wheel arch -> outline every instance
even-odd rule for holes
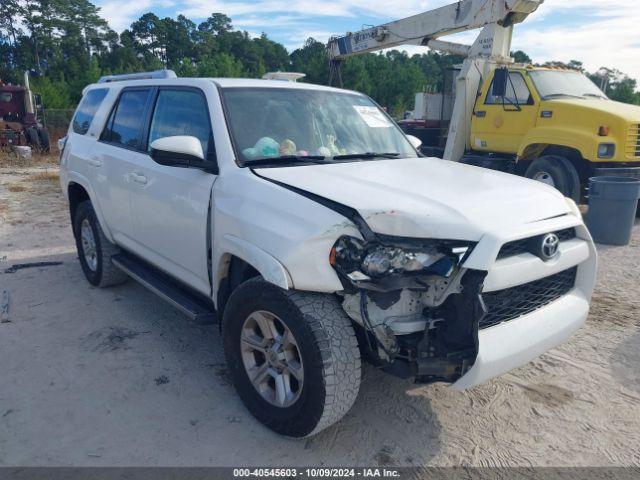
[[[67,183],[65,191],[69,204],[69,210],[72,227],[74,222],[75,214],[77,210],[77,206],[84,201],[90,201],[104,234],[111,243],[115,243],[111,233],[105,221],[100,205],[95,200],[95,195],[88,182],[78,176],[74,175]]]
[[[213,291],[213,300],[219,315],[223,314],[227,300],[235,288],[245,281],[255,277],[260,276],[266,281],[286,290],[293,288],[293,283],[287,270],[278,260],[260,248],[242,239],[227,234],[222,237],[222,245],[215,245],[213,254],[217,257],[212,260],[213,269],[212,276],[214,280]]]
[[[590,162],[585,159],[581,151],[577,148],[570,146],[560,144],[532,143],[523,148],[518,155],[516,170],[519,175],[524,175],[531,163],[538,158],[545,156],[559,156],[567,159],[574,167],[578,173],[581,182],[585,182],[591,175],[592,167]]]

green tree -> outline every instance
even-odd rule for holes
[[[514,59],[516,63],[527,64],[531,64],[533,63],[531,58],[525,52],[521,50],[518,50],[514,52],[511,52],[511,57],[514,58]]]

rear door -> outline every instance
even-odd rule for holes
[[[507,153],[516,153],[526,133],[536,125],[538,110],[534,96],[528,85],[525,77],[521,72],[510,71],[505,98],[492,96],[493,81],[478,99],[472,119],[472,127],[471,146],[473,150]]]
[[[210,295],[210,283],[208,273],[208,224],[211,193],[216,176],[197,169],[165,166],[158,164],[151,158],[149,145],[155,140],[170,136],[185,135],[198,137],[209,162],[216,163],[215,149],[210,116],[205,95],[200,89],[188,87],[162,87],[155,91],[149,118],[145,142],[147,151],[138,157],[128,174],[137,180],[130,196],[134,223],[136,247],[143,257],[156,266],[206,295]]]
[[[144,120],[146,113],[150,106],[152,87],[123,88],[110,113],[98,142],[95,142],[88,158],[89,168],[93,169],[95,180],[92,185],[99,199],[103,214],[115,241],[121,246],[136,252],[130,198],[131,192],[137,185],[130,173],[146,154],[143,144]]]

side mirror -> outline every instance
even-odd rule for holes
[[[502,98],[506,96],[507,91],[507,87],[509,72],[507,68],[503,67],[495,70],[492,87],[492,96],[495,98]]]
[[[158,139],[152,142],[150,146],[152,159],[161,165],[173,167],[187,167],[196,168],[213,173],[217,173],[217,168],[205,162],[205,157],[200,140],[192,136],[170,136]]]
[[[418,138],[412,135],[406,135],[407,138],[413,147],[417,150],[419,150],[422,145],[423,142]]]

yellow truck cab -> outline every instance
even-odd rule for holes
[[[612,101],[592,82],[580,72],[571,70],[514,65],[508,68],[495,69],[482,87],[476,102],[471,122],[470,148],[462,162],[499,169],[544,182],[557,188],[566,196],[578,201],[584,198],[589,177],[604,175],[630,176],[640,178],[640,107]]]

